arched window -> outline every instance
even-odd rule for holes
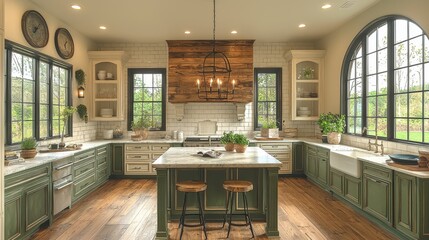
[[[427,34],[415,23],[409,19],[399,16],[387,16],[372,22],[357,35],[350,46],[343,62],[342,79],[342,95],[344,99],[341,111],[347,116],[347,133],[365,136],[379,136],[387,139],[423,143],[429,143],[429,42]]]

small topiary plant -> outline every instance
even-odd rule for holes
[[[37,146],[37,142],[35,138],[29,137],[31,138],[25,138],[21,143],[21,149],[24,150],[28,150],[35,149]]]

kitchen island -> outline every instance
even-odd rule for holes
[[[208,187],[202,199],[205,213],[207,221],[222,221],[225,212],[226,192],[222,186],[223,180],[234,180],[238,179],[251,181],[254,186],[253,191],[249,192],[248,197],[250,214],[253,220],[264,220],[266,223],[266,236],[279,236],[278,225],[278,171],[281,165],[279,161],[258,147],[249,147],[245,153],[226,152],[223,148],[211,148],[191,147],[185,148],[177,147],[173,147],[168,150],[151,165],[156,168],[157,174],[157,228],[156,239],[168,239],[168,221],[175,220],[179,218],[183,201],[183,197],[182,193],[176,191],[175,186],[176,182],[187,180],[200,180],[206,182]],[[219,158],[202,157],[196,153],[201,151],[212,150],[220,151],[223,155]],[[234,209],[242,210],[242,203],[240,195]],[[196,198],[191,198],[187,202],[196,206]],[[192,210],[198,208],[188,207]]]

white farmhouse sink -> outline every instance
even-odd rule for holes
[[[362,166],[361,161],[357,158],[372,157],[380,156],[380,155],[367,151],[356,149],[339,150],[334,150],[330,151],[330,167],[354,177],[360,178]]]

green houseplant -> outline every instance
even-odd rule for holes
[[[225,150],[228,151],[234,151],[234,134],[231,130],[230,132],[224,132],[220,139],[220,142],[221,144],[225,144]]]
[[[21,149],[20,156],[25,159],[34,158],[37,154],[37,149],[36,151],[37,143],[37,142],[35,138],[25,138],[21,143]]]
[[[341,133],[343,133],[346,125],[345,119],[345,115],[335,114],[334,114],[330,112],[328,113],[322,113],[316,123],[318,124],[322,134],[322,141],[324,141],[325,143],[324,136],[328,143],[335,144],[339,144],[339,143],[341,139]]]
[[[78,84],[78,85],[82,86],[85,85],[85,72],[81,69],[79,69],[75,71],[75,77]]]
[[[279,130],[277,126],[277,123],[275,119],[262,119],[259,121],[262,125],[261,132],[261,137],[270,138],[278,138],[279,136]]]
[[[234,147],[236,151],[236,152],[240,153],[244,153],[246,150],[249,144],[249,141],[247,137],[242,134],[235,134],[234,137]]]
[[[85,121],[86,124],[88,122],[87,107],[85,105],[81,104],[76,107],[76,110],[80,118],[81,119]]]
[[[149,115],[144,115],[140,118],[136,120],[138,121],[133,121],[131,124],[131,128],[134,133],[131,137],[132,140],[142,140],[147,139],[148,135],[148,130],[151,126],[152,128],[153,123]]]

